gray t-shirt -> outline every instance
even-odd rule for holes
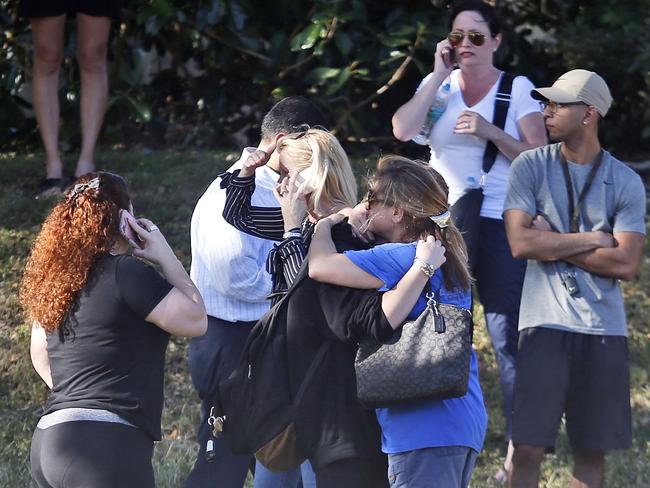
[[[563,261],[547,262],[528,260],[522,295],[519,319],[519,330],[539,326],[587,334],[627,336],[627,331],[623,298],[618,280],[595,275]],[[601,230],[608,233],[627,232],[645,233],[646,198],[643,183],[638,174],[604,151],[603,160],[583,203],[580,216],[580,232]],[[504,210],[519,209],[532,216],[541,215],[550,223],[555,231],[569,233],[569,213],[567,189],[560,161],[560,144],[552,144],[523,153],[513,161]],[[592,166],[568,162],[575,200],[583,188]],[[563,284],[561,275],[567,272],[574,273],[580,290],[576,296],[571,296]]]

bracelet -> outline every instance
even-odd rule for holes
[[[283,239],[286,239],[296,237],[302,237],[302,234],[299,228],[295,227],[297,228],[290,229],[289,231],[284,232],[283,237]]]
[[[434,275],[437,268],[430,264],[420,258],[416,257],[414,260],[414,264],[415,264],[419,265],[420,269],[426,276],[430,278]]]

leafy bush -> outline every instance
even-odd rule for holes
[[[420,78],[430,70],[435,43],[447,33],[447,2],[418,0],[390,1],[336,0],[255,2],[251,0],[151,0],[147,2],[125,2],[122,20],[115,26],[111,49],[111,93],[103,140],[209,146],[239,144],[256,137],[261,116],[273,101],[290,94],[306,94],[326,110],[338,135],[351,140],[391,142],[390,118],[394,110],[409,97]],[[650,0],[603,1],[513,0],[498,2],[506,24],[505,41],[497,60],[501,67],[530,76],[536,84],[547,84],[565,70],[578,67],[596,70],[608,80],[616,102],[604,125],[604,143],[631,156],[650,152],[650,71],[650,47],[641,41],[650,24]],[[0,136],[6,146],[38,142],[34,118],[23,110],[30,105],[19,96],[19,89],[30,76],[30,36],[25,19],[16,19],[16,0],[0,0],[0,21],[4,24],[0,39],[4,46],[0,58]],[[78,132],[79,77],[75,62],[65,63],[61,92],[64,141],[75,144]],[[74,31],[69,29],[66,39],[66,56],[72,59],[75,49]]]

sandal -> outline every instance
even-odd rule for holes
[[[44,178],[41,182],[39,186],[39,192],[35,199],[48,197],[61,194],[63,189],[62,188],[62,178]]]

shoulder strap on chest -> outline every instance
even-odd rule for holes
[[[504,130],[506,118],[510,103],[512,87],[514,76],[504,71],[499,82],[495,99],[495,105],[492,123],[497,127]],[[483,172],[488,174],[494,163],[499,150],[492,141],[488,141],[483,156]]]

